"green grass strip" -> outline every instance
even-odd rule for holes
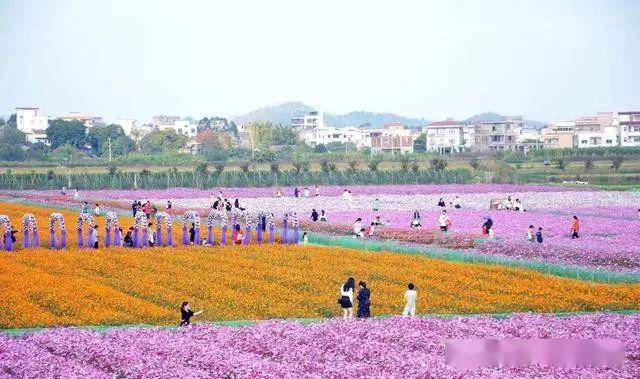
[[[433,247],[404,245],[392,240],[381,241],[356,239],[351,237],[340,237],[311,232],[308,232],[308,238],[309,242],[316,245],[342,247],[370,251],[385,251],[425,256],[431,258],[454,262],[487,264],[529,269],[546,274],[567,278],[602,283],[640,283],[640,274],[616,272],[589,268],[573,265],[566,265],[529,260],[508,258],[486,254],[464,252],[456,250]]]
[[[421,314],[415,316],[422,318],[439,318],[476,317],[491,317],[499,319],[505,319],[516,315],[527,314],[534,314],[561,317],[568,317],[584,315],[598,314],[632,315],[640,313],[638,310],[604,310],[602,311],[586,311],[538,313],[534,312],[512,312],[490,313],[450,314]],[[227,320],[202,322],[196,324],[203,325],[231,327],[238,327],[251,326],[263,321],[294,322],[298,322],[307,325],[338,319],[341,317],[335,317],[333,318],[300,318],[278,319],[250,320]],[[155,328],[165,330],[178,330],[177,326],[141,324],[126,324],[122,325],[100,325],[78,326],[62,326],[65,327],[73,327],[102,333],[114,330],[133,328]],[[13,336],[18,336],[50,329],[51,327],[36,327],[32,328],[20,328],[0,330],[1,333]],[[394,317],[401,317],[398,315],[379,315],[371,318],[380,320]]]

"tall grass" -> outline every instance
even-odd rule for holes
[[[173,170],[158,172],[143,171],[139,173],[128,172],[104,173],[79,173],[57,174],[52,172],[40,173],[0,174],[0,188],[14,190],[46,189],[75,188],[88,190],[97,189],[161,189],[177,187],[202,188],[221,187],[258,187],[308,185],[318,184],[323,185],[391,184],[469,183],[472,178],[471,171],[464,169],[453,169],[440,172],[428,170],[414,172],[394,171],[319,172],[297,173],[286,171],[275,173],[267,171],[244,172],[234,171],[225,171],[221,173],[182,172]]]

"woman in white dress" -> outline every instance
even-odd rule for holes
[[[415,286],[411,283],[408,284],[408,289],[405,293],[404,296],[406,303],[405,307],[402,314],[404,316],[411,316],[411,317],[415,316],[416,310],[417,295],[417,291],[415,290]]]

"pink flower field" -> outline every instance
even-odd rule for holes
[[[104,333],[72,328],[56,328],[15,337],[0,334],[0,376],[9,378],[70,377],[104,378],[123,377],[150,378],[176,377],[293,378],[304,377],[313,378],[322,377],[343,378],[366,377],[378,378],[401,377],[473,378],[478,377],[636,378],[640,376],[640,315],[595,314],[565,317],[520,314],[504,319],[486,317],[420,318],[394,318],[359,321],[335,320],[306,325],[296,322],[268,321],[245,327],[192,326],[177,330],[146,328],[113,329]],[[522,338],[609,338],[622,340],[625,345],[625,361],[621,367],[580,368],[531,365],[520,368],[486,367],[469,371],[459,370],[445,363],[444,344],[447,339],[466,339],[470,338],[497,339]]]
[[[640,205],[640,193],[592,190],[584,188],[549,186],[475,184],[471,185],[429,185],[361,186],[346,187],[353,193],[350,199],[341,196],[345,188],[336,186],[320,187],[320,196],[314,196],[314,186],[309,186],[311,197],[294,198],[292,188],[282,188],[284,197],[275,198],[276,188],[229,188],[201,190],[180,188],[165,190],[124,190],[80,191],[80,198],[129,211],[132,200],[152,200],[161,210],[169,199],[173,204],[173,213],[181,213],[187,210],[197,210],[204,218],[219,191],[232,201],[238,197],[242,206],[254,214],[260,211],[273,211],[279,221],[285,212],[297,211],[300,222],[309,226],[311,210],[325,210],[330,230],[336,224],[349,231],[355,218],[362,217],[365,226],[379,214],[386,223],[385,229],[393,229],[394,240],[403,243],[401,230],[407,230],[414,210],[421,211],[423,227],[430,232],[438,229],[439,199],[443,198],[448,205],[457,199],[462,209],[447,207],[453,225],[448,237],[467,239],[479,237],[483,217],[490,216],[493,220],[497,239],[488,244],[478,240],[473,251],[478,253],[620,271],[640,272]],[[42,203],[76,207],[80,201],[69,195],[63,196],[57,191],[29,191],[18,193],[0,193],[0,196],[12,196]],[[526,212],[488,211],[491,199],[500,199],[508,197],[521,199]],[[529,225],[543,228],[543,244],[525,242],[524,235]],[[570,238],[571,218],[575,214],[581,219],[581,237],[575,241]],[[379,212],[372,211],[372,203],[378,198]]]

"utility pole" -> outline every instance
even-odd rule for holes
[[[112,161],[112,155],[111,142],[111,138],[109,135],[108,140],[108,145],[109,159],[110,164]]]

